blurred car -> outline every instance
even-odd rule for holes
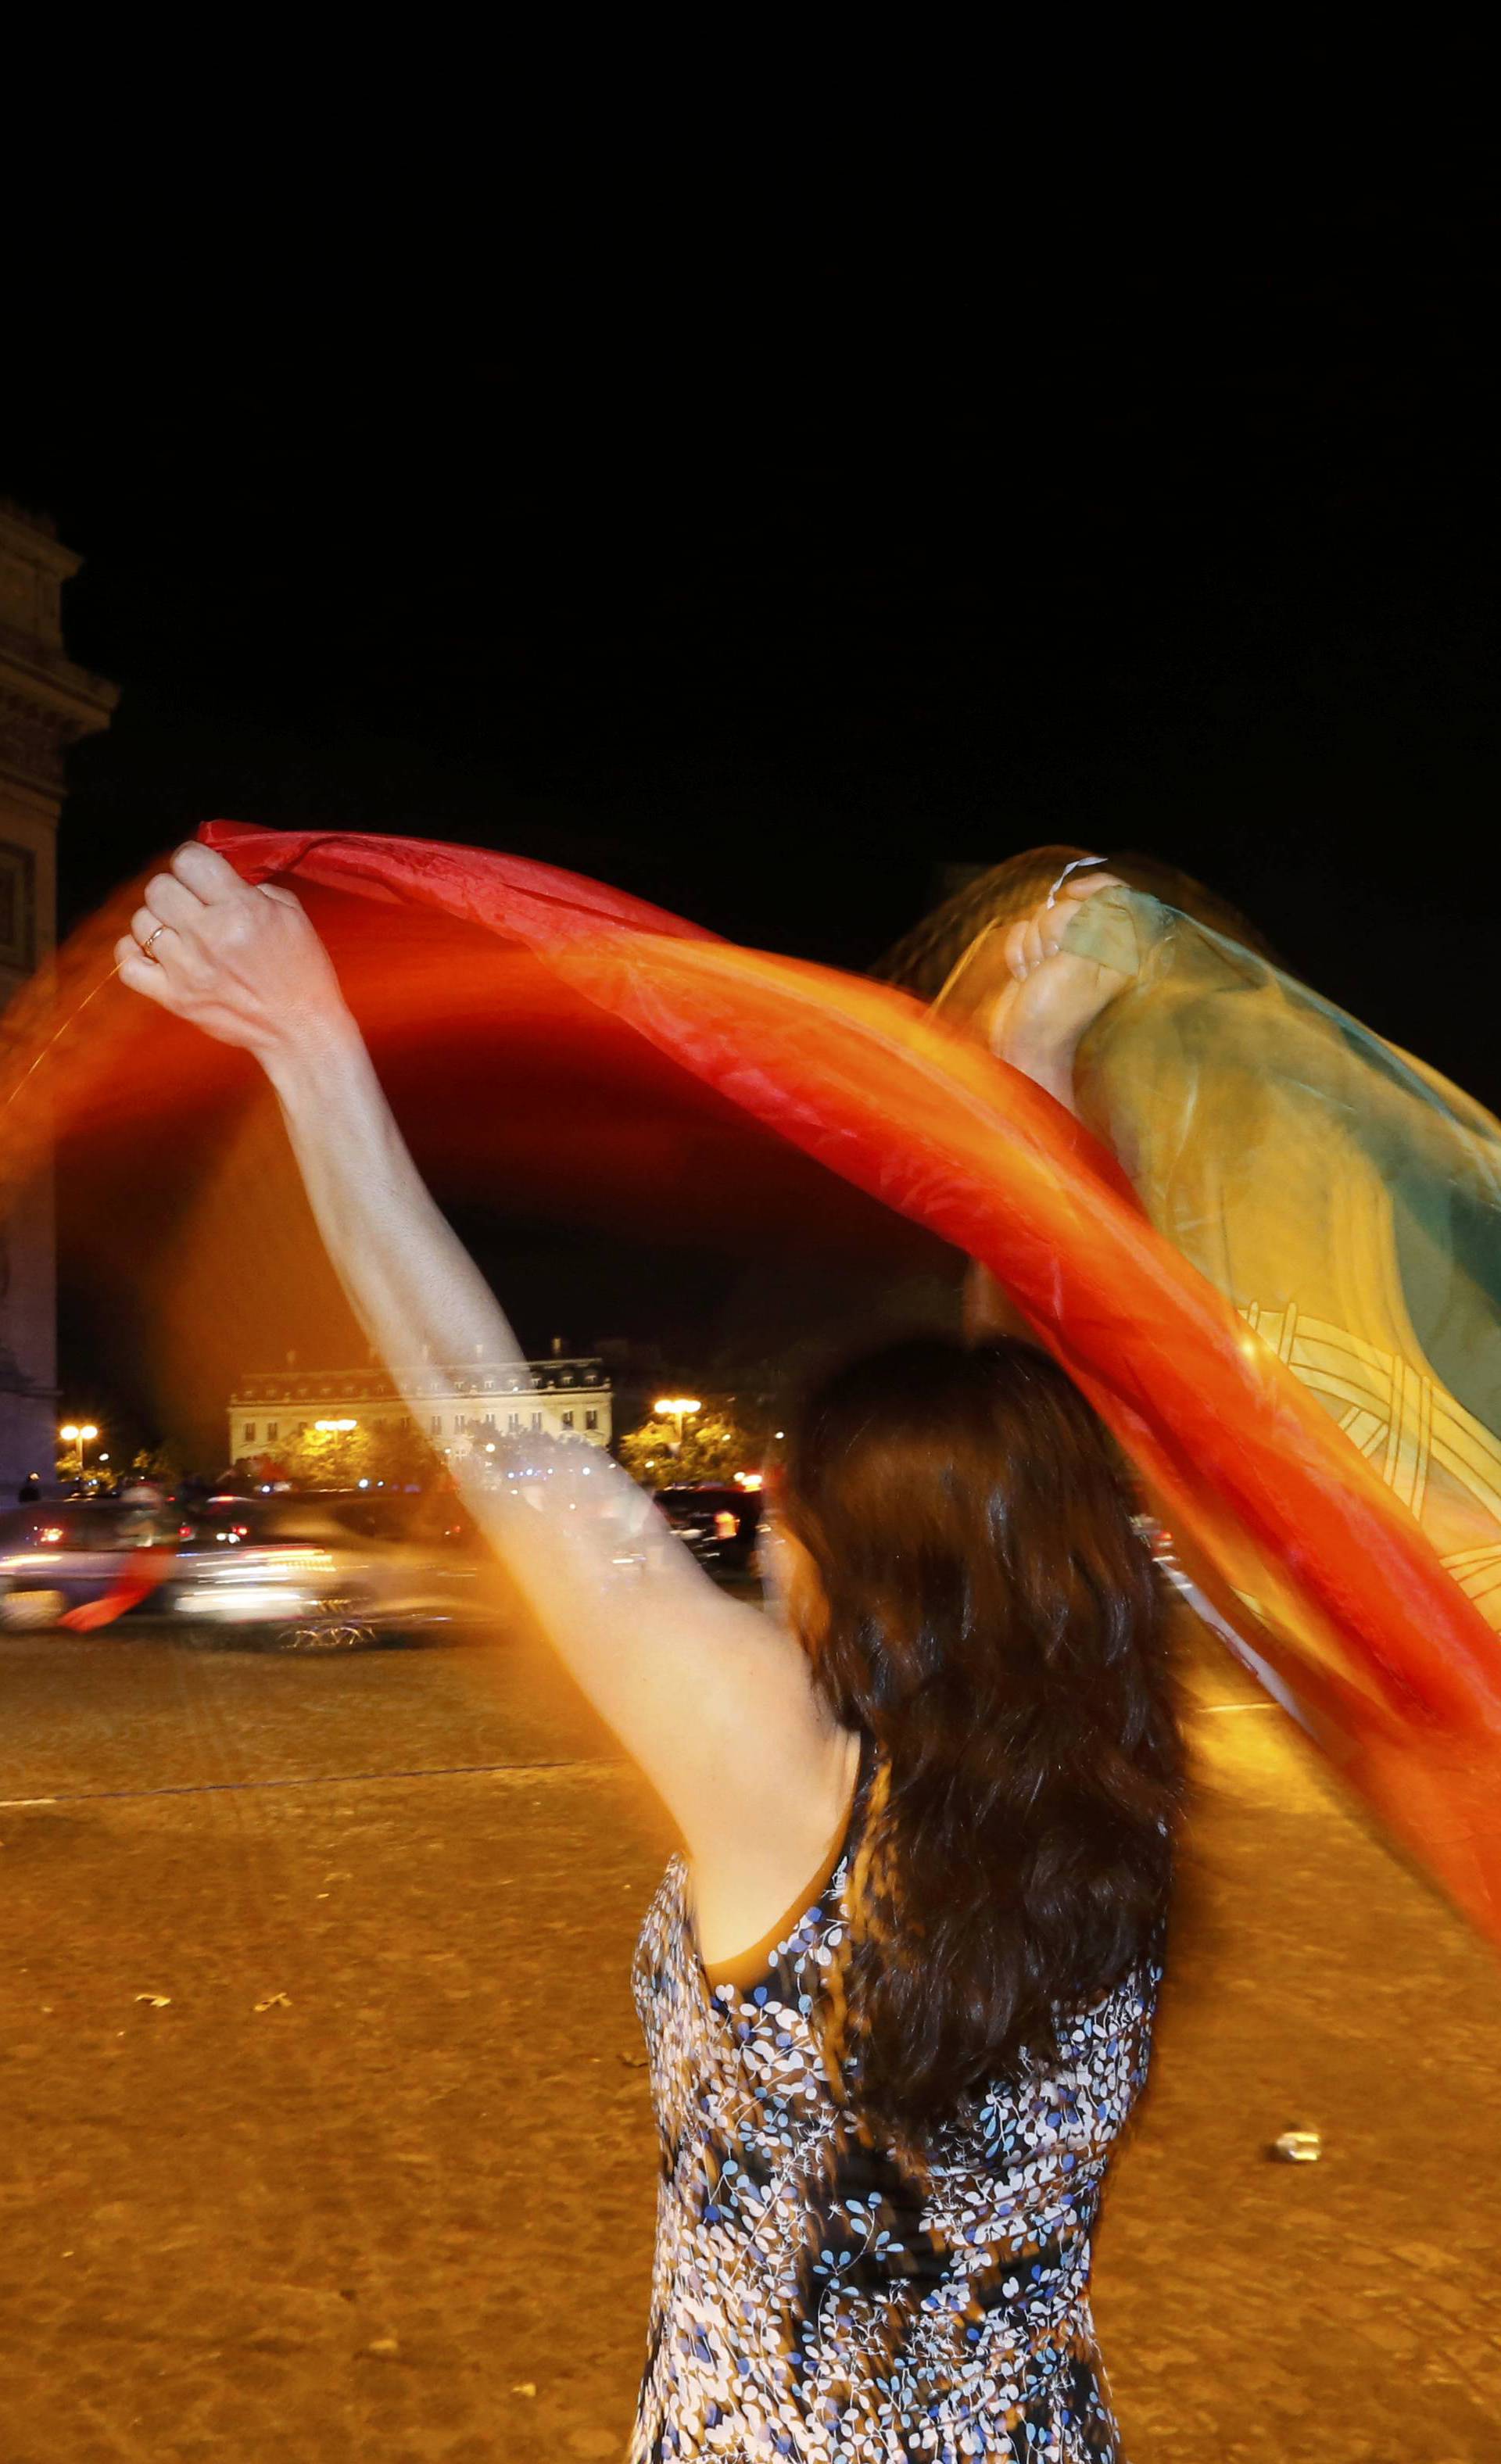
[[[177,1623],[200,1623],[273,1648],[330,1652],[409,1639],[437,1630],[475,1628],[486,1615],[486,1554],[457,1503],[438,1503],[389,1493],[352,1491],[213,1500],[182,1521],[171,1574],[163,1586],[156,1613]]]
[[[706,1568],[720,1574],[746,1575],[754,1574],[756,1539],[761,1518],[762,1496],[730,1484],[668,1486],[657,1493],[655,1504],[670,1525]]]
[[[33,1503],[0,1514],[0,1628],[14,1630],[55,1625],[68,1611],[97,1604],[117,1591],[143,1551],[169,1545],[177,1529],[176,1512],[104,1499]]]
[[[122,1507],[28,1509],[4,1519],[19,1528],[0,1549],[0,1627],[55,1625],[66,1612],[120,1595],[145,1562],[134,1552],[153,1549],[151,1589],[123,1612],[132,1622],[212,1631],[250,1646],[332,1653],[444,1631],[476,1630],[487,1614],[486,1556],[463,1512],[454,1502],[357,1492],[212,1498],[205,1504],[149,1512]]]

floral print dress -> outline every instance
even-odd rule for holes
[[[814,2007],[848,1926],[847,1887],[863,1790],[830,1881],[771,1952],[759,1984],[713,1986],[696,1951],[684,1859],[673,1858],[642,1927],[633,1974],[660,2131],[662,2163],[649,2348],[628,2464],[716,2457],[762,2464],[781,2455],[838,2464],[990,2458],[1024,2464],[1124,2464],[1097,2355],[1089,2295],[1091,2235],[1112,2146],[1144,2081],[1159,1968],[1153,1962],[1061,2030],[1061,2059],[1014,2085],[999,2085],[913,2155],[872,2135],[836,2100],[820,2050]]]

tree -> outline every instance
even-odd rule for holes
[[[321,1429],[310,1425],[278,1450],[286,1476],[298,1487],[346,1487],[355,1485],[362,1477],[373,1479],[371,1436],[360,1427],[348,1430]]]
[[[325,1488],[354,1487],[364,1479],[372,1486],[382,1483],[389,1486],[430,1484],[439,1466],[431,1446],[414,1428],[395,1422],[378,1421],[347,1430],[308,1428],[277,1449],[274,1465],[260,1474],[263,1479],[278,1473],[299,1486]]]
[[[619,1457],[624,1467],[644,1485],[654,1489],[678,1484],[732,1480],[736,1472],[758,1469],[765,1447],[728,1403],[706,1410],[685,1420],[680,1442],[676,1420],[652,1417],[619,1440]]]
[[[392,1421],[376,1422],[369,1433],[373,1468],[372,1477],[390,1485],[430,1485],[443,1471],[442,1460],[428,1439],[413,1426]]]
[[[131,1480],[154,1483],[171,1493],[183,1480],[184,1465],[175,1449],[166,1443],[138,1449],[131,1458],[128,1476]]]

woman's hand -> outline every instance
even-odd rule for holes
[[[169,870],[152,877],[127,934],[115,945],[119,975],[125,985],[219,1041],[247,1049],[267,1064],[350,1023],[332,962],[296,895],[277,885],[248,885],[222,855],[198,842],[188,842],[173,854]]]

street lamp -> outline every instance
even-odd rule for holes
[[[702,1408],[700,1399],[679,1396],[669,1397],[659,1397],[652,1407],[656,1415],[669,1417],[676,1426],[676,1451],[680,1453],[684,1440],[684,1425],[686,1419],[699,1413]]]
[[[99,1430],[94,1423],[68,1423],[61,1426],[58,1431],[59,1439],[76,1449],[77,1478],[81,1482],[84,1476],[86,1445],[99,1438]]]

